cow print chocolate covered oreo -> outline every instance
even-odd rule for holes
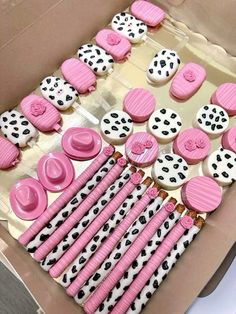
[[[138,43],[146,39],[147,27],[145,23],[131,15],[131,14],[124,12],[115,15],[112,20],[111,25],[112,29],[117,32],[124,36],[126,38],[132,43]]]
[[[163,83],[168,80],[174,75],[178,68],[180,63],[180,61],[179,57],[175,51],[167,49],[163,49],[157,53],[152,60],[147,70],[147,80],[151,83]]]
[[[126,113],[122,111],[118,110],[113,110],[104,115],[104,116],[101,121],[101,126],[100,124],[102,134],[104,138],[108,143],[117,144],[123,144],[132,133],[133,131],[133,123],[131,117]]]
[[[182,124],[180,116],[174,111],[172,109],[166,108],[161,108],[161,109],[154,111],[150,118],[149,117],[148,126],[149,132],[151,133],[157,138],[158,142],[163,143],[167,143],[171,141],[177,136],[180,131]]]
[[[10,110],[5,112],[0,116],[0,128],[5,137],[9,139],[12,143],[19,147],[23,147],[27,146],[29,141],[33,138],[35,139],[38,135],[37,131],[31,123],[21,114],[18,111],[14,110]]]
[[[230,185],[232,183],[236,180],[236,155],[235,153],[231,151],[226,149],[220,148],[209,155],[203,164],[203,170],[204,174],[213,178],[216,182],[222,186]]]
[[[219,135],[223,133],[226,129],[228,126],[229,122],[229,118],[227,112],[222,108],[217,105],[213,105],[209,104],[202,107],[201,107],[197,113],[195,123],[197,127],[201,129],[205,132],[214,137]]]
[[[99,76],[105,75],[108,73],[112,72],[114,60],[113,60],[112,56],[103,49],[93,44],[86,44],[81,46],[78,50],[77,54],[78,58],[88,66],[97,75],[101,75]]]
[[[153,167],[152,172],[154,178],[156,182],[162,186],[164,188],[170,190],[176,189],[185,183],[187,179],[188,175],[188,166],[186,162],[183,158],[176,154],[166,154],[159,157],[158,158]]]

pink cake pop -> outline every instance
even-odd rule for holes
[[[9,141],[6,139],[2,137],[0,137],[0,169],[3,170],[7,169],[13,166],[18,162],[18,158],[20,153],[19,149]]]

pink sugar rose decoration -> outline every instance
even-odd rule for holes
[[[191,152],[192,151],[196,150],[197,147],[195,141],[191,139],[187,140],[184,144],[185,149]]]
[[[38,104],[32,104],[31,107],[31,113],[32,115],[38,117],[36,116],[43,115],[46,110],[46,106],[45,105],[41,103],[36,103]]]
[[[204,149],[206,147],[206,143],[204,139],[202,138],[201,138],[197,140],[196,139],[195,143],[198,149],[199,148]]]
[[[107,40],[108,44],[112,46],[117,45],[120,43],[121,39],[119,35],[117,34],[112,33],[107,35]]]
[[[145,149],[145,145],[140,142],[137,142],[133,143],[133,144],[131,148],[131,151],[133,154],[140,155],[144,153]]]
[[[120,166],[123,167],[127,164],[127,162],[125,158],[122,157],[117,160],[119,161],[117,161]]]
[[[192,218],[188,216],[185,216],[181,218],[180,222],[181,224],[184,228],[189,229],[193,226],[193,220]]]
[[[131,182],[134,184],[139,184],[141,181],[142,177],[137,171],[135,174],[134,172],[131,176]]]
[[[189,82],[194,82],[196,80],[196,76],[194,72],[190,70],[188,70],[184,72],[183,75],[186,81],[187,80]]]
[[[111,156],[112,155],[114,151],[114,147],[110,145],[110,146],[104,148],[103,151],[106,156]]]
[[[166,203],[164,206],[166,210],[166,211],[171,212],[173,211],[175,207],[173,203]]]
[[[148,149],[152,148],[153,144],[154,143],[150,140],[147,140],[145,143],[145,147]]]
[[[157,195],[157,190],[158,192],[157,188],[153,187],[154,188],[149,188],[147,192],[148,196],[152,199],[156,197]]]

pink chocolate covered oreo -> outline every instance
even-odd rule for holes
[[[18,148],[16,146],[6,139],[2,137],[0,137],[0,169],[3,170],[7,169],[15,165],[18,161],[18,159],[20,152]]]
[[[75,127],[67,130],[64,134],[62,138],[62,147],[65,151],[66,155],[73,159],[78,160],[87,160],[93,158],[100,152],[102,144],[101,137],[97,132],[93,130],[88,128],[83,128]]]
[[[202,176],[198,176],[189,180],[183,187],[181,191],[182,200],[187,207],[201,213],[209,212],[213,211],[220,205],[222,197],[222,193],[221,189],[216,182],[212,179],[208,177]]]
[[[180,133],[179,134],[175,140],[173,144],[173,148],[174,152],[182,157],[186,160],[188,164],[196,164],[202,160],[206,158],[209,153],[210,149],[210,141],[208,137],[204,132],[199,129],[193,128],[188,128],[190,129],[186,129]]]
[[[47,196],[41,184],[35,179],[31,178],[27,178],[19,181],[14,185],[12,187],[9,194],[11,207],[14,213],[20,218],[26,220],[33,220],[40,216],[43,213],[47,206]]]
[[[61,66],[61,71],[66,81],[68,81],[79,93],[83,94],[94,90],[95,89],[96,81],[96,77],[92,70],[80,60],[73,58],[65,60]]]
[[[236,84],[234,83],[224,83],[218,87],[211,97],[211,103],[214,104],[221,106],[227,112],[229,116],[232,116],[236,114]]]
[[[126,155],[131,163],[139,167],[145,167],[150,165],[154,163],[157,158],[158,152],[158,145],[156,140],[151,134],[144,132],[137,132],[130,136],[127,141],[125,145],[125,149]]]
[[[108,29],[104,29],[100,31],[99,31],[96,36],[96,42],[98,46],[99,46],[109,53],[114,59],[114,60],[119,61],[126,59],[131,50],[131,45],[128,39],[127,39],[121,35],[112,30]]]
[[[189,63],[184,65],[182,69],[176,74],[172,81],[170,89],[170,93],[175,97],[182,100],[185,100],[189,98],[196,93],[196,92],[200,87],[204,81],[206,77],[206,72],[204,68],[198,64],[194,63]]]
[[[64,190],[68,186],[69,186],[72,181],[74,177],[74,169],[72,164],[70,160],[64,153],[60,152],[53,152],[43,156],[38,162],[37,167],[37,174],[40,181],[44,188],[52,192],[58,192]]]
[[[61,118],[60,114],[56,108],[49,102],[45,99],[36,95],[29,95],[22,100],[20,104],[20,108],[22,112],[27,118],[36,128],[42,132],[47,132],[55,130],[57,131],[61,128],[60,124]]]
[[[164,11],[162,9],[155,5],[147,1],[140,0],[138,1],[134,1],[130,8],[131,13],[137,18],[141,20],[149,26],[154,27],[155,27],[159,24],[164,20],[166,15]]]
[[[134,122],[142,122],[147,121],[155,109],[156,103],[155,97],[152,94],[152,93],[145,89],[141,88],[134,88],[129,91],[126,95],[123,102],[123,106],[124,111],[128,113],[131,117]]]
[[[221,141],[222,146],[226,149],[233,151],[235,154],[236,152],[236,125],[235,125],[226,132],[223,135]]]

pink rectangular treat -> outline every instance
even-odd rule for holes
[[[87,92],[93,91],[95,89],[96,81],[96,77],[95,75],[90,68],[81,61],[75,58],[71,58],[64,61],[60,68],[62,73],[64,77],[79,93],[83,94]]]
[[[147,1],[139,0],[138,1],[134,1],[130,8],[131,13],[137,18],[141,20],[149,26],[154,27],[161,23],[164,18],[165,20],[165,13],[162,9],[155,5]]]
[[[104,29],[100,31],[99,31],[96,36],[96,42],[98,46],[99,46],[108,52],[115,59],[113,60],[119,61],[125,59],[130,52],[131,50],[131,43],[124,37],[112,30],[108,29]]]

